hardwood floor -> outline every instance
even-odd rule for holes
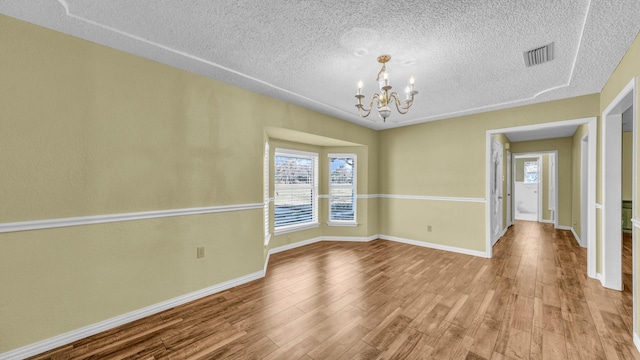
[[[91,337],[35,357],[39,359],[83,359],[92,358],[153,359],[405,359],[640,359],[632,341],[631,246],[630,237],[624,240],[624,292],[603,289],[598,281],[586,278],[586,250],[579,247],[569,231],[554,230],[552,225],[518,221],[495,246],[493,259],[486,259],[380,240],[367,243],[322,242],[271,256],[267,277]]]

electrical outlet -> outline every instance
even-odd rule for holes
[[[197,258],[202,258],[205,256],[204,249],[206,248],[202,247],[197,247]]]
[[[428,225],[427,230],[428,232],[432,232],[432,226],[430,225]]]

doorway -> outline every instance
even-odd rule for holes
[[[602,268],[601,281],[603,286],[616,290],[623,290],[622,265],[622,192],[622,146],[623,114],[631,108],[631,129],[633,145],[632,158],[632,192],[631,199],[635,200],[636,196],[635,163],[636,142],[635,113],[632,109],[637,109],[636,79],[633,79],[618,95],[602,114],[602,171],[603,175],[602,188],[602,202],[601,206],[602,216]],[[632,202],[630,206],[632,220],[636,218],[636,205]],[[635,237],[632,237],[632,252],[635,252]],[[633,273],[635,273],[635,257],[633,263]],[[635,298],[635,287],[633,293]]]
[[[590,139],[596,139],[597,121],[596,117],[585,118],[504,128],[488,130],[486,131],[485,152],[485,200],[485,237],[486,241],[485,256],[491,259],[493,252],[493,218],[496,211],[495,207],[501,205],[492,200],[492,188],[494,184],[491,179],[494,175],[493,166],[493,151],[492,147],[494,136],[501,134],[505,135],[514,142],[520,141],[546,139],[572,128],[571,134],[575,131],[576,127],[583,124],[587,125],[587,132]],[[587,252],[587,275],[592,278],[596,278],[596,245],[595,241],[596,225],[595,221],[596,215],[596,193],[595,182],[591,181],[588,185],[587,203],[581,203],[581,209],[588,214],[586,224],[589,242]],[[596,149],[596,141],[588,141],[589,178],[595,179]],[[559,217],[556,210],[553,215],[555,226],[558,227]],[[555,187],[557,195],[558,184],[556,182]],[[514,140],[516,136],[523,140]],[[504,208],[508,207],[505,202]],[[516,153],[512,153],[513,158]],[[513,203],[511,209],[514,210]]]
[[[516,220],[539,221],[540,203],[542,172],[542,163],[540,155],[535,154],[529,155],[516,155],[513,164],[515,176],[514,181],[514,207]]]

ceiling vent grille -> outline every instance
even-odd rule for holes
[[[554,44],[553,42],[546,45],[527,51],[523,52],[524,60],[526,67],[529,67],[541,64],[550,61],[554,59]]]

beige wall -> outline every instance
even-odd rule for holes
[[[378,134],[374,131],[242,89],[0,15],[0,160],[4,169],[0,173],[1,223],[107,214],[258,203],[263,203],[262,162],[266,127],[281,128],[357,144],[359,192],[378,193]],[[264,269],[264,256],[262,208],[240,211],[17,232],[0,234],[0,351],[1,353]],[[363,226],[337,229],[321,226],[317,229],[274,238],[271,247],[326,234],[338,236],[369,236],[377,233],[378,200],[364,199],[358,201],[358,220]],[[205,246],[205,259],[195,259],[197,246]],[[322,155],[339,148],[328,146],[318,148]]]
[[[622,200],[633,200],[632,187],[633,163],[633,132],[623,132],[622,135]]]
[[[434,200],[380,199],[380,233],[413,239],[439,245],[452,246],[486,252],[485,219],[485,204],[465,201],[469,199],[485,199],[486,147],[486,130],[506,128],[524,125],[598,116],[599,110],[598,94],[585,96],[454,118],[387,130],[380,132],[380,166],[379,177],[380,193],[387,194],[462,198],[460,202]],[[560,225],[570,226],[571,218],[571,140],[567,139],[563,146],[567,155],[563,157],[561,166],[569,166],[569,174],[564,176],[570,183],[561,184],[559,192],[566,191],[560,199]],[[411,202],[411,207],[399,206]],[[431,224],[432,232],[427,230]]]
[[[572,226],[576,234],[580,237],[582,237],[581,232],[581,210],[582,206],[581,201],[581,160],[583,155],[581,145],[582,139],[588,132],[588,125],[580,125],[572,137],[572,156],[573,160],[572,167]]]

